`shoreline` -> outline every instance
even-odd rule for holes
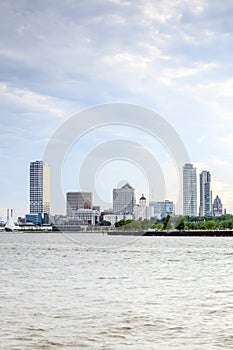
[[[207,230],[209,231],[201,230],[197,230],[193,231],[150,231],[142,232],[144,231],[139,232],[127,231],[114,231],[108,232],[108,235],[112,235],[135,236],[148,236],[146,237],[155,236],[178,237],[233,237],[233,230]]]
[[[1,234],[22,234],[26,233],[35,234],[51,234],[55,233],[66,234],[78,234],[82,235],[91,234],[97,234],[103,236],[141,236],[150,237],[154,236],[159,237],[233,237],[233,230],[210,230],[176,231],[119,231],[84,231],[46,231],[40,230],[36,231],[36,230],[31,231],[27,230],[23,231],[18,230],[11,232],[7,232],[3,230],[0,233]]]

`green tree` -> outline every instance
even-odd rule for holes
[[[180,230],[184,230],[185,226],[185,224],[184,217],[180,216],[177,216],[176,218],[175,225],[175,229]]]
[[[163,219],[163,229],[166,230],[170,230],[172,227],[172,222],[171,217],[172,216],[168,215]]]
[[[163,224],[158,222],[159,223],[155,223],[152,227],[154,229],[159,231],[163,230]]]
[[[104,222],[103,220],[100,224],[100,226],[111,226],[111,222],[109,221],[104,220]]]

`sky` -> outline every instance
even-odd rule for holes
[[[233,161],[232,157],[233,137],[233,62],[232,58],[233,46],[233,2],[229,0],[220,1],[216,0],[147,0],[97,0],[93,1],[61,0],[34,1],[24,0],[0,0],[0,136],[1,144],[0,153],[1,161],[0,184],[0,217],[5,218],[7,208],[14,208],[16,217],[28,213],[29,195],[29,161],[41,160],[48,143],[58,129],[73,116],[91,107],[113,103],[125,103],[144,107],[162,116],[176,131],[184,144],[191,162],[197,167],[197,175],[203,170],[208,170],[212,173],[213,197],[219,195],[227,212],[233,212]],[[177,200],[177,175],[171,158],[164,147],[141,130],[123,125],[110,125],[91,130],[71,146],[63,162],[61,186],[64,192],[78,189],[77,180],[82,163],[88,157],[89,153],[103,143],[112,140],[134,141],[152,153],[163,171],[166,184],[166,199]],[[117,153],[115,158],[103,163],[96,174],[90,174],[101,197],[111,205],[112,188],[127,180],[136,190],[138,199],[143,191],[148,199],[156,199],[156,193],[149,193],[148,182],[142,169],[128,159],[117,159]],[[56,208],[56,203],[51,203],[53,213],[62,213],[63,208]]]

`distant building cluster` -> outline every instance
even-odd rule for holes
[[[213,203],[212,198],[212,188],[211,175],[209,171],[203,170],[200,175],[200,195],[199,216],[218,216],[223,214],[223,208],[221,200],[218,195],[216,197]],[[183,215],[188,216],[197,216],[197,181],[196,168],[193,167],[193,164],[185,164],[183,168]]]
[[[162,219],[168,215],[175,216],[175,206],[172,200],[157,201],[151,200],[148,202],[144,195],[141,196],[137,205],[136,200],[135,189],[127,183],[120,188],[114,188],[112,192],[112,209],[103,210],[98,206],[93,206],[93,197],[91,192],[82,192],[75,191],[66,193],[66,215],[56,215],[52,216],[50,212],[50,166],[43,161],[30,162],[29,187],[29,213],[19,220],[21,224],[41,226],[51,224],[51,217],[54,225],[65,225],[70,229],[75,226],[77,229],[77,224],[80,228],[84,225],[112,225],[121,220],[149,220],[153,218],[158,220]],[[223,214],[223,205],[221,200],[217,194],[213,202],[212,195],[212,190],[211,175],[209,171],[204,170],[199,174],[200,184],[199,192],[200,196],[199,210],[197,210],[197,179],[196,168],[191,164],[185,164],[183,167],[183,215],[188,216],[219,216]],[[12,218],[13,210],[10,217],[8,212],[8,223]]]

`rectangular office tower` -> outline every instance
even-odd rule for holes
[[[80,209],[92,209],[92,193],[90,192],[67,192],[66,197],[66,212],[68,217],[73,217],[79,208]]]
[[[211,176],[210,172],[204,170],[200,175],[200,202],[199,215],[202,216],[212,216],[212,199],[211,180]]]
[[[196,168],[193,167],[193,164],[185,164],[183,167],[183,214],[186,216],[196,216],[197,214],[197,185]]]
[[[50,166],[42,161],[36,161],[30,163],[30,213],[37,214],[35,213],[46,214],[50,214]]]
[[[114,214],[132,214],[134,213],[135,199],[135,190],[127,183],[121,188],[113,189],[113,210]]]

